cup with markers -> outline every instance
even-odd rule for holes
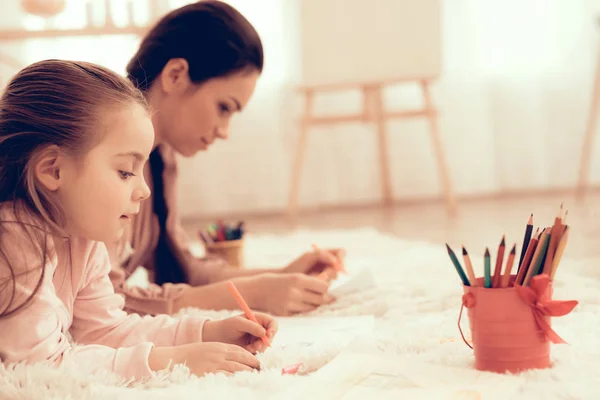
[[[205,230],[200,230],[198,234],[205,248],[206,254],[219,257],[228,262],[232,267],[243,268],[244,264],[244,242],[245,224],[242,220],[234,224],[229,224],[219,220],[218,222],[208,225]]]

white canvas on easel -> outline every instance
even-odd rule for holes
[[[433,151],[443,193],[449,213],[453,215],[456,209],[447,165],[439,133],[436,109],[431,98],[430,85],[441,74],[442,66],[441,31],[441,0],[303,0],[300,2],[301,52],[301,78],[299,90],[304,99],[304,111],[300,121],[300,135],[292,164],[291,181],[287,212],[293,218],[297,213],[302,168],[307,147],[308,132],[312,126],[345,123],[370,123],[374,125],[378,141],[378,152],[381,187],[382,204],[390,205],[393,200],[387,138],[387,122],[392,118],[426,118],[430,126]],[[314,111],[314,97],[333,90],[361,90],[363,101],[362,112],[351,114],[317,116]],[[382,93],[386,86],[401,84],[417,84],[421,89],[424,105],[419,109],[394,111],[386,110]]]
[[[440,0],[301,0],[301,24],[302,84],[314,86],[354,82],[375,82],[418,77],[436,77],[440,75],[442,63],[440,13]]]

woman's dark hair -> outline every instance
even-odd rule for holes
[[[143,92],[147,91],[155,80],[161,73],[168,61],[175,58],[184,58],[188,62],[190,80],[197,85],[210,79],[252,69],[262,72],[263,66],[263,49],[259,35],[247,19],[233,7],[221,1],[211,0],[203,0],[177,9],[164,16],[150,31],[143,40],[138,51],[127,66],[128,77],[135,86]],[[164,165],[158,148],[151,153],[149,164],[151,168],[153,188],[153,210],[158,219],[160,232],[154,255],[155,274],[154,279],[156,284],[187,282],[183,257],[167,231],[166,226],[168,211],[163,191],[163,173]]]
[[[221,1],[213,0],[202,0],[177,9],[164,16],[150,31],[143,40],[137,52],[127,66],[128,77],[139,90],[147,91],[170,59],[183,58],[189,63],[189,75],[192,82],[199,84],[213,78],[224,76],[247,69],[252,68],[262,72],[263,66],[263,49],[259,35],[247,19],[233,7]]]

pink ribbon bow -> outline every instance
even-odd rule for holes
[[[539,328],[543,333],[547,339],[554,343],[566,343],[550,326],[546,321],[544,317],[552,317],[563,316],[571,312],[579,302],[575,300],[561,301],[544,299],[543,296],[546,292],[548,286],[550,282],[549,276],[545,274],[541,274],[532,278],[530,282],[530,286],[515,285],[518,294],[524,303],[530,306],[537,324]]]

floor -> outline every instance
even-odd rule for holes
[[[430,242],[443,244],[447,241],[453,248],[464,244],[470,252],[483,252],[486,246],[496,249],[504,233],[509,247],[514,243],[520,248],[527,219],[533,213],[535,226],[550,226],[562,202],[568,211],[567,223],[571,228],[569,243],[564,256],[583,258],[600,256],[600,192],[591,192],[582,200],[577,200],[572,193],[558,193],[515,196],[473,200],[464,200],[459,203],[458,215],[450,217],[442,203],[413,204],[384,207],[377,206],[305,213],[298,216],[297,220],[293,222],[281,215],[248,217],[245,221],[248,230],[254,233],[284,233],[299,228],[321,230],[372,227],[405,239],[425,240]],[[184,227],[188,233],[194,235],[198,227],[202,227],[211,222],[205,219],[184,221]]]

